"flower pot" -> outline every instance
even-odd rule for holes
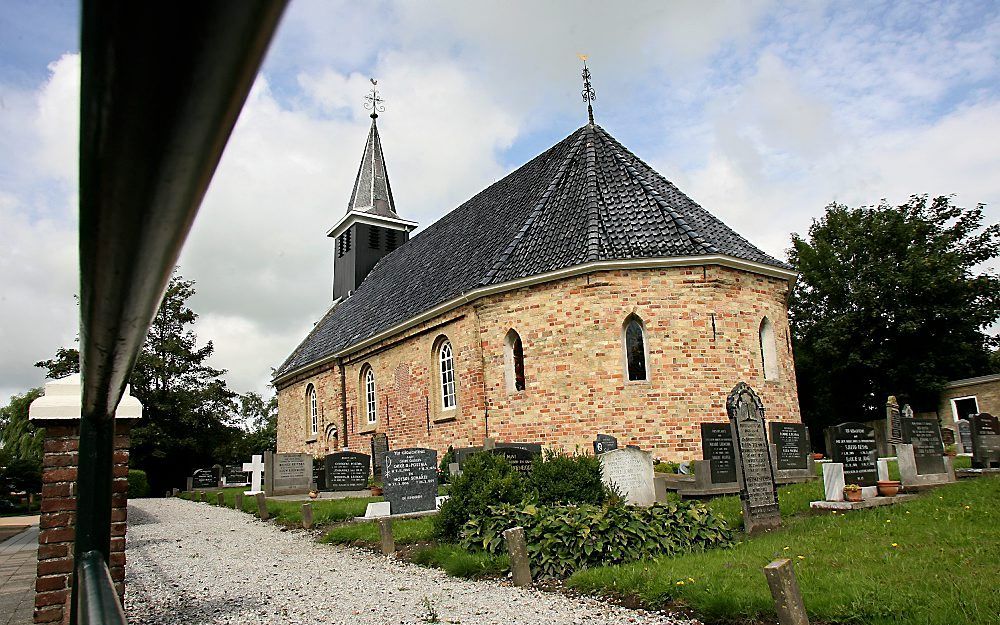
[[[318,493],[315,491],[310,491],[309,494],[309,498],[311,499],[315,499],[318,497]]]
[[[820,453],[813,453],[811,457],[815,460],[820,460],[824,458],[824,454]]]
[[[845,489],[844,492],[845,499],[850,502],[860,502],[862,499],[862,490],[849,490]]]
[[[383,495],[383,488],[379,486],[372,486],[370,490],[371,490],[372,497],[373,496],[379,496]]]
[[[901,485],[899,481],[892,480],[880,481],[877,482],[878,492],[880,496],[889,497],[895,497],[899,490]]]

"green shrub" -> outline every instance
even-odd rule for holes
[[[463,464],[462,474],[456,477],[449,491],[449,496],[434,519],[437,533],[442,539],[453,540],[458,538],[463,525],[474,515],[487,513],[490,506],[500,504],[512,504],[521,502],[525,494],[523,479],[519,473],[510,466],[504,458],[487,453],[476,453],[469,457]]]
[[[607,493],[601,479],[601,467],[597,457],[589,455],[569,455],[547,452],[544,458],[535,458],[527,486],[528,491],[535,496],[540,504],[570,503],[598,505],[604,503]]]
[[[731,544],[733,534],[724,521],[715,515],[701,502],[669,502],[648,508],[619,505],[599,506],[590,505],[572,506],[500,505],[491,507],[487,513],[476,515],[463,526],[459,545],[469,549],[480,549],[492,554],[498,554],[504,549],[503,530],[519,525],[524,528],[528,551],[534,575],[550,578],[564,577],[588,567],[616,564],[673,555]]]
[[[657,461],[654,465],[654,472],[663,473],[675,474],[679,472],[679,463],[671,461]]]
[[[130,469],[128,473],[128,491],[127,495],[129,499],[147,497],[149,494],[149,485],[146,472],[142,470]]]
[[[438,473],[438,484],[444,484],[450,481],[450,476],[449,465],[455,461],[455,454],[453,446],[449,445],[439,464]]]

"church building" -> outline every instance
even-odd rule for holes
[[[375,112],[347,210],[326,234],[334,241],[333,305],[277,370],[273,381],[278,393],[278,452],[302,451],[321,456],[344,448],[368,453],[373,433],[386,433],[391,448],[478,446],[488,437],[503,442],[536,442],[566,452],[590,450],[596,433],[610,434],[666,460],[701,459],[700,423],[726,421],[726,395],[740,380],[748,383],[761,395],[769,420],[800,421],[786,303],[795,273],[790,266],[764,253],[681,192],[589,118],[588,123],[410,238],[417,224],[396,212]]]

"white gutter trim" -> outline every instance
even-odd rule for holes
[[[346,214],[327,232],[327,236],[336,238],[351,225],[356,222],[379,226],[385,226],[410,232],[420,225],[416,222],[402,219],[396,219],[372,214],[361,211],[351,210]]]
[[[799,274],[795,271],[720,254],[713,255],[643,259],[596,261],[497,284],[488,285],[474,289],[436,306],[380,333],[333,354],[299,367],[273,379],[275,385],[310,369],[315,368],[374,344],[479,298],[520,288],[595,272],[628,269],[649,269],[712,265],[718,265],[791,281],[795,280]]]

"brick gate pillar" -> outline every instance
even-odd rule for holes
[[[42,492],[34,619],[34,623],[68,623],[70,592],[74,567],[73,551],[75,539],[80,410],[80,380],[78,374],[46,383],[44,396],[34,400],[29,410],[29,418],[34,425],[45,429],[42,477]],[[141,415],[141,404],[126,391],[116,413],[116,428],[113,477],[111,547],[109,567],[120,598],[124,599],[125,545],[127,510],[129,432],[133,424]]]

